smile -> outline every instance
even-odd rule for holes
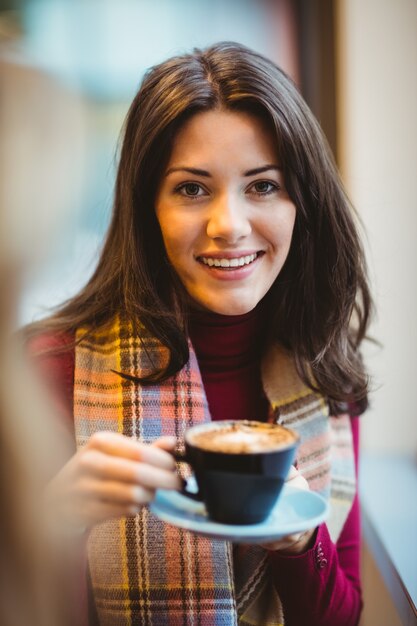
[[[210,267],[213,267],[225,269],[241,267],[249,265],[254,262],[257,257],[259,253],[253,253],[253,254],[232,258],[222,258],[202,257],[198,257],[198,261]]]

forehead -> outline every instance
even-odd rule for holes
[[[217,109],[197,113],[187,120],[179,130],[174,140],[168,167],[184,164],[188,159],[202,161],[215,159],[222,160],[225,156],[239,160],[266,160],[276,163],[278,159],[276,136],[269,124],[258,116],[250,113],[223,109]]]

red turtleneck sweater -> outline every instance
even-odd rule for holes
[[[209,405],[211,415],[213,420],[233,419],[266,420],[268,409],[268,402],[262,387],[259,365],[263,340],[263,326],[261,322],[262,313],[258,307],[249,313],[243,315],[233,316],[218,315],[207,312],[193,311],[189,321],[189,334],[196,353]]]

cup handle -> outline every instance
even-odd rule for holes
[[[197,490],[190,489],[189,480],[182,478],[182,487],[180,493],[185,496],[195,501],[199,501],[199,502],[203,501],[202,495],[195,481],[195,485]],[[173,455],[176,461],[180,463],[187,463],[192,469],[192,466],[187,458],[185,453],[181,452],[174,452]]]

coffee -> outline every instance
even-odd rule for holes
[[[190,445],[209,451],[228,454],[263,453],[276,450],[280,448],[293,444],[295,440],[295,435],[289,430],[278,425],[251,421],[243,421],[239,422],[232,422],[217,426],[215,422],[201,431],[197,430],[188,436],[188,441]]]
[[[210,519],[224,524],[252,524],[262,522],[268,515],[277,501],[291,465],[294,460],[299,437],[295,432],[280,425],[251,421],[230,420],[212,422],[196,425],[188,429],[185,434],[185,454],[176,454],[177,461],[185,461],[193,468],[198,487],[198,493],[190,493],[185,486],[184,493],[190,497],[204,501]]]

